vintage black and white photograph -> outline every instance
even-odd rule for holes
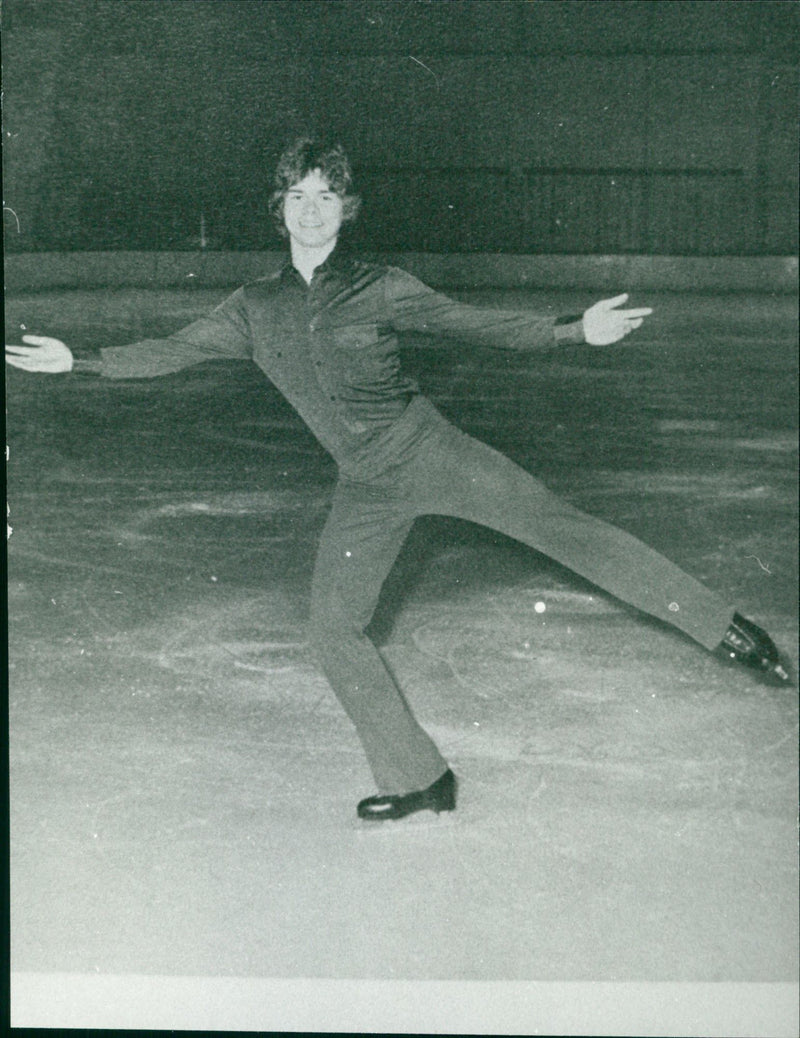
[[[798,1026],[797,688],[798,108],[800,4],[756,0],[7,0],[2,3],[10,817],[11,1025],[21,1027],[481,1034],[794,1035]]]

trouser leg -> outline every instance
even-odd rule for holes
[[[312,585],[310,634],[323,671],[357,731],[380,792],[395,794],[426,788],[446,771],[447,765],[430,737],[417,723],[381,655],[364,631],[375,610],[382,585],[414,520],[381,491],[340,482],[335,494],[332,509],[322,535]]]
[[[734,609],[659,553],[631,535],[568,504],[508,458],[484,444],[449,426],[439,439],[438,447],[428,451],[417,480],[426,497],[425,510],[460,517],[486,526],[513,537],[561,563],[619,599],[678,628],[709,649],[718,646],[731,619]]]
[[[371,487],[343,482],[337,487],[331,513],[322,535],[312,588],[311,637],[324,671],[360,737],[380,792],[401,793],[428,787],[448,768],[432,740],[416,722],[378,650],[365,633],[383,585],[416,515],[429,513],[455,516],[493,528],[549,556],[625,602],[680,629],[710,650],[720,644],[734,609],[656,551],[626,532],[575,509],[506,457],[442,422],[414,458],[405,460],[396,486]]]

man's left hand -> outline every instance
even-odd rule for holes
[[[623,310],[615,309],[628,301],[628,293],[613,298],[602,300],[586,310],[583,316],[584,335],[586,342],[592,345],[607,345],[619,341],[632,331],[642,325],[644,318],[653,312],[651,308],[643,308]]]

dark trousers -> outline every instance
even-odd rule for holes
[[[478,523],[510,536],[561,563],[619,599],[678,628],[710,650],[720,643],[734,610],[697,581],[636,538],[569,505],[508,458],[450,425],[428,402],[421,399],[414,404],[413,435],[406,435],[399,450],[391,442],[367,479],[356,473],[343,475],[336,488],[331,512],[322,534],[312,587],[311,638],[324,672],[359,735],[380,792],[401,793],[427,787],[448,767],[434,743],[414,718],[379,651],[365,633],[383,585],[417,516],[428,514],[448,515]]]

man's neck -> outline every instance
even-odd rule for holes
[[[294,239],[290,239],[292,265],[296,268],[308,285],[310,284],[315,270],[324,263],[333,251],[336,245],[337,239],[319,248],[310,248],[297,243]]]

